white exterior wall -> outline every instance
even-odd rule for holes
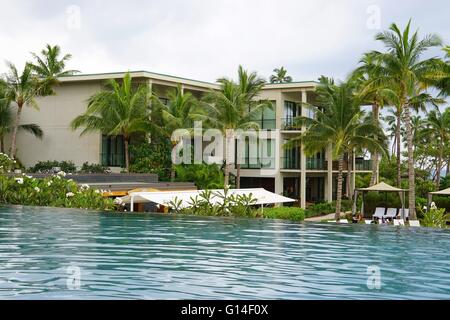
[[[100,82],[74,82],[72,83],[62,83],[55,89],[56,95],[36,99],[40,110],[37,110],[27,106],[23,108],[21,124],[35,123],[39,125],[43,131],[44,135],[42,140],[37,139],[25,132],[19,132],[18,137],[18,144],[17,155],[20,160],[27,167],[33,166],[37,161],[56,160],[60,161],[65,160],[72,160],[78,167],[87,161],[91,163],[99,163],[100,150],[101,146],[101,137],[99,133],[89,134],[79,137],[80,131],[73,132],[70,128],[70,122],[77,116],[81,114],[86,110],[87,104],[87,99],[94,93],[100,89]]]

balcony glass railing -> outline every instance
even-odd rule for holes
[[[285,169],[299,169],[301,168],[300,164],[300,160],[299,158],[291,157],[283,157],[282,160],[282,168]]]
[[[282,118],[282,129],[285,130],[301,130],[301,126],[296,123],[297,122],[295,117],[289,117],[287,118]]]
[[[358,159],[356,159],[355,162],[355,170],[367,171],[372,170],[372,160]]]
[[[312,158],[307,158],[306,161],[306,169],[309,170],[325,170],[326,168],[326,162],[324,159]]]
[[[254,120],[250,120],[258,124],[260,129],[266,129],[268,130],[272,129],[276,129],[276,119],[258,119]]]
[[[275,158],[245,158],[240,162],[244,162],[240,164],[241,169],[265,169],[263,168],[271,169],[275,168]]]

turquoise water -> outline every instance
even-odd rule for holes
[[[20,207],[0,207],[0,299],[105,299],[355,299],[369,298],[380,299],[450,299],[450,232],[423,228],[414,229],[371,225],[338,225],[327,223],[294,223],[279,221],[172,216],[166,215],[127,215],[96,213],[67,209]],[[368,267],[375,271],[375,281],[370,281],[371,289],[367,287]],[[79,271],[80,277],[72,276]]]

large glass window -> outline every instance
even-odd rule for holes
[[[102,135],[101,161],[101,164],[105,166],[123,167],[124,165],[125,154],[124,147],[124,141],[123,136],[114,136]]]
[[[272,105],[272,108],[264,108],[258,112],[253,115],[252,120],[258,123],[261,129],[271,130],[276,128],[276,106],[275,101],[270,101]]]
[[[295,122],[295,118],[301,115],[301,107],[298,103],[290,101],[284,101],[284,110],[283,121],[284,129],[286,130],[297,129],[295,124],[293,123]]]

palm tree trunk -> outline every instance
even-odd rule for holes
[[[376,184],[378,179],[378,153],[379,152],[375,151],[372,154],[372,174],[370,182],[370,186],[372,186]],[[373,119],[375,123],[378,123],[379,119],[379,108],[377,103],[372,104],[372,109]],[[375,139],[377,139],[377,136],[375,136]]]
[[[15,122],[13,128],[11,141],[10,152],[10,157],[13,159],[16,153],[16,142],[18,129],[20,121],[23,104],[18,104],[18,107]]]
[[[409,193],[408,197],[409,199],[409,215],[411,219],[416,219],[415,204],[415,179],[414,162],[413,141],[413,137],[411,121],[410,108],[409,106],[404,106],[404,119],[406,130],[407,139],[408,159],[408,171]]]
[[[401,184],[401,115],[399,112],[397,115],[396,141],[396,159],[397,173],[397,177],[396,182],[398,187],[400,188]]]
[[[349,182],[348,183],[348,199],[352,199],[352,195],[353,195],[352,191],[354,186],[353,185],[353,151],[350,151],[349,154],[348,159],[349,157],[348,164],[348,174],[347,174]]]
[[[240,187],[240,180],[241,170],[241,166],[238,162],[236,165],[236,188],[239,189]]]
[[[124,141],[125,157],[125,168],[128,173],[129,170],[129,139],[128,137],[124,137]]]
[[[225,132],[226,139],[225,144],[225,160],[224,181],[224,188],[229,188],[229,177],[231,169],[231,164],[232,162],[230,158],[230,154],[229,154],[231,150],[230,147],[232,145],[233,135],[233,129],[226,129]]]
[[[0,151],[1,153],[5,153],[4,137],[2,134],[0,137]]]
[[[443,150],[443,148],[441,148],[439,152],[438,159],[437,158],[437,163],[436,180],[435,179],[436,186],[436,190],[439,190],[440,182],[441,172],[442,168]]]
[[[342,195],[343,175],[343,155],[340,155],[338,161],[338,172],[337,187],[336,206],[335,218],[337,222],[340,218],[341,204]]]

